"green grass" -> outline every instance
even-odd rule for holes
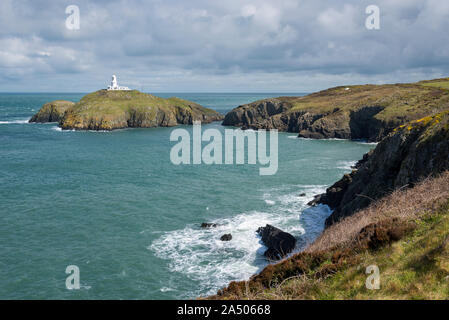
[[[435,87],[449,90],[449,78],[442,78],[444,79],[439,79],[423,81],[419,82],[420,85],[424,86]]]
[[[134,126],[152,127],[160,125],[171,126],[178,124],[178,119],[202,119],[202,115],[213,116],[219,115],[216,111],[203,107],[196,103],[175,97],[166,99],[134,90],[128,91],[115,91],[99,90],[85,96],[69,110],[66,113],[61,123],[62,128],[67,129],[82,129],[109,130],[128,127],[128,121],[134,121]]]
[[[435,84],[435,86],[411,84],[398,84],[394,85],[366,85],[342,87],[333,88],[316,93],[303,97],[283,97],[279,99],[292,105],[288,112],[302,111],[306,111],[314,113],[347,113],[361,108],[365,106],[377,106],[384,109],[374,116],[379,120],[389,122],[394,122],[406,120],[413,120],[424,116],[430,114],[444,110],[449,102],[449,91],[439,89]]]
[[[91,116],[95,116],[99,114],[104,115],[116,115],[124,112],[128,112],[132,109],[139,110],[144,110],[150,113],[150,115],[155,116],[157,109],[161,109],[168,110],[174,106],[189,110],[193,107],[202,107],[195,103],[175,97],[173,97],[166,99],[140,92],[136,90],[128,91],[113,91],[101,90],[84,96],[74,107],[74,111],[87,114]]]
[[[354,298],[359,299],[445,299],[449,298],[449,244],[447,240],[449,236],[449,202],[443,208],[421,220],[418,227],[413,234],[375,253],[367,253],[361,256],[361,261],[359,265],[340,271],[336,277],[331,277],[324,281],[320,289],[323,293],[330,292],[338,299]],[[381,289],[377,290],[370,290],[365,287],[365,266],[376,264],[380,270]],[[323,298],[319,294],[316,298]]]
[[[373,117],[383,123],[385,127],[394,127],[404,123],[441,112],[448,109],[449,101],[449,78],[405,84],[365,85],[342,86],[332,88],[300,97],[282,97],[260,100],[241,107],[248,109],[257,108],[263,101],[271,100],[283,103],[286,115],[297,112],[305,112],[323,115],[323,119],[331,120],[330,122],[341,123],[349,120],[351,113],[365,107],[378,107],[379,111]]]
[[[413,232],[400,240],[377,251],[364,251],[353,257],[357,263],[347,265],[334,274],[324,279],[317,279],[312,272],[306,277],[295,278],[285,282],[279,287],[273,288],[259,294],[258,298],[293,299],[305,299],[449,299],[449,201],[437,210],[429,213],[417,221],[417,227]],[[365,283],[367,276],[364,271],[368,265],[378,265],[380,272],[380,290],[371,290],[366,288]]]

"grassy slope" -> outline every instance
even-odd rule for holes
[[[147,109],[153,116],[158,108],[163,110],[168,111],[175,106],[189,110],[193,107],[203,108],[206,113],[214,113],[214,111],[210,109],[201,107],[201,106],[195,103],[175,97],[173,97],[166,99],[154,96],[150,94],[143,93],[136,90],[128,91],[111,91],[102,90],[85,95],[73,109],[76,112],[82,114],[86,114],[90,116],[95,116],[99,114],[106,115],[116,115],[124,112],[128,112],[131,108],[138,110]]]
[[[445,89],[448,89],[449,91],[449,78],[443,78],[441,79],[427,80],[419,82],[418,82],[420,85],[434,87]]]
[[[261,100],[235,108],[226,115],[224,124],[242,126],[255,129],[267,129],[276,128],[283,131],[298,132],[300,137],[320,139],[329,138],[366,139],[372,141],[380,141],[397,126],[428,116],[437,114],[449,109],[449,78],[405,84],[363,85],[343,86],[332,88],[300,97],[280,97]]]
[[[342,112],[346,112],[357,109],[363,106],[380,106],[385,108],[375,116],[376,119],[388,122],[392,121],[395,122],[399,119],[406,120],[412,120],[442,111],[449,105],[449,91],[442,87],[441,84],[449,85],[449,81],[443,82],[437,82],[429,82],[421,84],[403,84],[381,85],[363,85],[333,88],[306,96],[297,98],[293,97],[283,97],[279,99],[290,103],[292,107],[288,112],[307,110],[316,113],[322,113],[331,112],[337,108]]]
[[[259,298],[306,299],[449,299],[449,201],[437,210],[428,212],[425,216],[417,221],[417,227],[413,232],[402,239],[377,251],[367,250],[352,257],[357,263],[344,266],[334,274],[323,279],[314,278],[312,273],[307,276],[285,282],[281,287],[269,290],[259,296]],[[368,290],[365,285],[366,277],[365,268],[370,265],[378,265],[380,272],[380,290]]]
[[[99,90],[85,96],[76,104],[69,111],[61,124],[63,128],[75,128],[84,129],[93,123],[96,127],[108,130],[127,126],[127,122],[131,114],[137,114],[149,124],[153,126],[157,125],[156,117],[162,112],[166,115],[167,122],[166,125],[177,125],[176,117],[181,113],[186,114],[191,114],[195,117],[201,118],[201,115],[217,115],[218,113],[211,109],[205,108],[193,102],[174,97],[166,99],[140,92],[136,90],[128,91],[115,91]]]
[[[397,190],[363,210],[326,229],[320,237],[304,251],[277,264],[268,266],[259,274],[253,277],[247,282],[233,282],[211,299],[387,299],[443,299],[449,297],[449,202],[449,171],[439,177],[426,180],[409,189]],[[365,286],[366,275],[365,268],[373,264],[379,266],[381,278],[381,290],[368,290]]]

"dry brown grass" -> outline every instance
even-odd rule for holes
[[[427,178],[417,184],[412,188],[396,190],[389,195],[373,203],[369,207],[358,212],[329,227],[310,245],[306,248],[305,252],[312,252],[325,251],[334,247],[343,246],[354,240],[363,228],[374,223],[378,223],[387,219],[398,219],[398,221],[409,221],[417,219],[427,212],[434,210],[443,204],[449,197],[449,172],[445,172],[436,178]]]

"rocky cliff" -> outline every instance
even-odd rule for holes
[[[56,104],[56,102],[46,104],[41,109],[30,121],[37,122],[58,121],[61,129],[92,130],[109,130],[132,127],[144,128],[162,126],[175,126],[179,124],[191,124],[196,120],[206,123],[223,119],[222,115],[214,110],[203,107],[193,102],[174,97],[165,99],[134,90],[130,91],[115,91],[99,90],[83,97],[78,103],[70,105],[65,104],[65,108],[60,107],[52,109],[48,107]],[[35,121],[39,118],[43,121]]]
[[[39,123],[52,122],[59,122],[63,117],[66,111],[70,108],[75,104],[74,102],[61,100],[57,100],[44,104],[41,108],[29,121],[30,123],[35,122]]]
[[[332,88],[302,97],[282,97],[262,100],[238,107],[229,112],[223,121],[223,125],[255,129],[277,129],[281,131],[295,132],[301,137],[322,139],[322,138],[365,139],[371,141],[379,141],[386,136],[399,125],[445,110],[449,102],[449,91],[433,85],[432,81],[426,83],[383,85],[364,85]]]
[[[326,193],[318,196],[314,202],[329,205],[334,211],[326,221],[326,226],[329,226],[345,217],[353,214],[359,210],[368,206],[371,202],[384,196],[396,189],[409,187],[425,177],[437,175],[445,170],[449,170],[449,110],[436,115],[423,118],[397,128],[378,144],[376,148],[366,155],[357,165],[357,169],[351,173],[343,176],[343,178],[327,189]]]

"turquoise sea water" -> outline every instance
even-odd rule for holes
[[[132,129],[109,132],[79,132],[59,130],[56,124],[28,124],[27,120],[46,102],[57,99],[78,101],[84,94],[0,94],[0,299],[163,299],[190,298],[213,293],[231,281],[246,279],[266,265],[263,255],[264,248],[254,232],[258,227],[270,223],[294,234],[298,240],[298,250],[316,237],[322,229],[324,220],[330,213],[327,207],[307,208],[306,203],[350,170],[350,166],[374,145],[341,140],[316,140],[298,139],[291,133],[279,133],[279,169],[275,176],[259,176],[259,165],[172,165],[169,156],[173,143],[169,139],[172,128]],[[165,97],[174,95],[200,103],[224,113],[241,104],[264,98],[287,94],[167,94],[158,94]],[[67,290],[65,270],[69,264],[80,268],[81,290]],[[203,222],[217,222],[219,228],[204,230],[198,227]],[[219,237],[230,232],[234,238],[229,242],[221,242]],[[219,122],[202,126],[224,130]]]

